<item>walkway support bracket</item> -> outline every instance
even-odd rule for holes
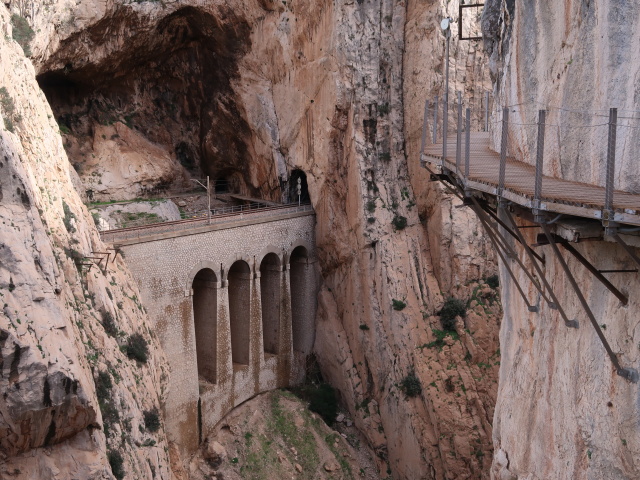
[[[522,262],[513,248],[512,248],[496,226],[491,224],[485,213],[475,198],[471,197],[477,208],[476,212],[479,216],[484,225],[486,225],[492,228],[497,241],[499,239],[503,249],[507,252],[507,257],[515,260],[524,272],[545,301],[548,303],[550,308],[557,309],[556,307],[557,301],[550,299],[545,292],[535,277],[533,276]],[[532,263],[535,261],[533,258]],[[533,311],[530,308],[529,311]]]
[[[594,266],[579,252],[563,238],[558,236],[559,235],[552,234],[554,241],[570,253],[612,293],[626,306],[628,303],[628,297],[618,290],[607,278],[602,275],[602,271],[599,270]],[[537,241],[538,245],[548,244],[548,240],[546,240],[546,234],[542,235],[539,235]],[[540,238],[542,236],[545,238]]]
[[[626,244],[622,238],[616,233],[615,232],[612,236],[623,248],[638,266],[640,266],[640,259],[631,248],[630,246]]]
[[[570,270],[560,252],[554,237],[551,233],[548,225],[543,223],[541,226],[553,251],[557,259],[565,273],[573,289],[588,317],[597,334],[612,362],[618,375],[633,383],[638,383],[638,373],[635,369],[629,368],[623,368],[620,364],[616,355],[611,348],[595,318],[595,317]]]
[[[531,304],[528,300],[525,293],[519,283],[502,251],[504,248],[497,240],[494,236],[492,229],[487,223],[484,212],[481,209],[476,200],[472,198],[474,203],[471,207],[476,213],[495,248],[498,255],[513,281],[516,287],[527,307],[528,311],[534,313],[539,311],[538,306]]]
[[[504,211],[520,240],[520,243],[524,246],[525,250],[529,256],[530,260],[552,299],[553,303],[548,306],[553,309],[557,309],[563,319],[566,326],[570,328],[579,328],[579,322],[575,319],[569,320],[567,316],[554,293],[541,268],[535,259],[532,249],[524,239],[515,222],[510,212],[505,207]]]

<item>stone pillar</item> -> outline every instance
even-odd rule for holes
[[[291,302],[290,279],[290,269],[289,263],[284,263],[281,274],[281,293],[280,298],[281,302],[280,313],[279,340],[278,361],[277,377],[278,387],[282,388],[290,385],[294,379],[293,364],[293,350],[292,327]]]
[[[230,327],[229,297],[228,290],[228,282],[225,278],[220,284],[218,291],[217,334],[217,372],[218,384],[230,384],[233,374]]]
[[[261,275],[259,271],[254,271],[253,280],[251,284],[251,291],[250,296],[251,300],[250,309],[250,364],[253,371],[254,387],[254,393],[260,392],[260,373],[263,362],[263,342],[262,319],[261,290],[260,281],[261,283]]]

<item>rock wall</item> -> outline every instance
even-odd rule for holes
[[[502,360],[494,426],[494,455],[492,479],[591,478],[638,478],[638,386],[616,375],[612,365],[549,246],[537,250],[546,257],[545,272],[568,317],[579,320],[579,330],[566,328],[557,314],[542,301],[540,314],[528,313],[513,284],[502,270],[504,317],[500,334]],[[491,16],[486,18],[492,70],[498,102],[504,105],[524,104],[511,109],[518,123],[535,123],[538,108],[547,108],[558,124],[607,124],[609,107],[619,107],[622,122],[633,127],[638,107],[637,27],[640,9],[634,2],[497,2],[492,2]],[[638,368],[640,337],[635,319],[639,283],[636,274],[610,274],[607,279],[629,295],[629,304],[625,307],[571,256],[569,266],[622,366]],[[565,136],[563,155],[547,166],[549,173],[595,183],[602,182],[603,140],[591,127],[583,131],[581,143]],[[637,138],[629,127],[620,127],[615,187],[637,192],[637,179],[640,172],[633,157]],[[626,253],[615,243],[600,241],[575,245],[579,252],[600,269],[626,269],[636,267]],[[508,139],[522,152],[531,152],[527,127],[515,124]],[[530,300],[539,298],[523,274],[519,282],[527,288]],[[534,233],[527,229],[529,243],[535,243]]]
[[[473,218],[427,178],[417,164],[424,99],[442,91],[442,61],[444,46],[438,24],[445,12],[457,17],[457,2],[393,1],[389,0],[254,2],[229,1],[223,4],[130,3],[61,2],[46,8],[42,4],[10,5],[30,21],[37,32],[30,48],[40,84],[52,105],[72,164],[76,165],[85,184],[75,180],[80,192],[91,190],[107,197],[134,196],[145,189],[163,187],[171,179],[199,171],[230,180],[246,193],[281,198],[292,169],[304,170],[317,218],[316,239],[323,280],[320,296],[315,352],[326,379],[340,389],[342,401],[377,453],[381,469],[396,478],[479,478],[489,470],[491,424],[499,352],[496,335],[500,314],[499,297],[483,280],[496,270],[494,260]],[[452,91],[464,84],[466,93],[477,99],[486,84],[484,62],[475,44],[452,40]],[[444,334],[437,313],[450,295],[470,304],[468,316],[456,324],[456,333]],[[414,397],[403,393],[404,380],[416,378],[422,392]],[[120,165],[131,162],[140,167],[124,173]]]
[[[170,479],[170,465],[163,428],[145,429],[144,412],[158,411],[164,384],[164,358],[151,332],[145,312],[138,300],[136,287],[120,259],[96,266],[98,252],[105,252],[91,218],[74,189],[75,173],[69,166],[50,107],[36,82],[34,69],[11,38],[10,16],[4,6],[0,8],[0,73],[0,89],[3,126],[0,132],[1,155],[0,160],[0,295],[2,306],[0,318],[0,385],[4,395],[0,404],[0,477],[5,478],[111,478],[108,454],[113,464],[120,455],[122,470],[129,475]],[[140,334],[149,347],[147,363],[136,363],[119,349],[133,333]]]

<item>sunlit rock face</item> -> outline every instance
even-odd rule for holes
[[[496,270],[492,252],[473,217],[435,184],[417,164],[424,99],[442,93],[444,41],[437,24],[444,15],[457,16],[457,2],[325,1],[262,2],[230,1],[223,5],[141,3],[125,4],[82,2],[71,9],[65,2],[34,8],[29,18],[37,33],[31,45],[35,72],[24,66],[32,84],[35,76],[53,110],[36,121],[47,125],[69,204],[83,213],[79,198],[124,199],[185,185],[190,175],[225,180],[241,193],[278,200],[290,196],[292,171],[303,170],[317,218],[316,235],[321,277],[315,351],[325,379],[340,389],[341,400],[378,454],[379,468],[397,478],[480,478],[488,473],[491,455],[491,424],[500,351],[496,342],[501,308],[498,293],[483,282]],[[464,89],[465,97],[478,101],[487,85],[487,70],[478,44],[458,42],[453,34],[451,56],[451,92]],[[437,339],[442,326],[436,314],[450,295],[470,304],[467,316],[456,323],[456,334]],[[405,378],[414,376],[422,386],[420,395],[407,396],[401,387]],[[180,446],[170,445],[173,472],[179,474],[187,459],[179,457]],[[144,314],[135,307],[130,329],[142,328]],[[105,442],[89,447],[105,463]],[[20,132],[25,139],[38,135],[33,126]],[[50,188],[29,178],[32,191]],[[86,227],[98,242],[90,217]],[[86,243],[85,251],[102,248]],[[61,203],[55,212],[64,218]],[[143,382],[156,377],[143,373]]]
[[[639,67],[636,33],[640,16],[638,5],[632,2],[610,2],[570,1],[557,3],[513,1],[494,1],[486,12],[484,26],[488,42],[498,115],[500,106],[512,105],[509,141],[526,162],[534,162],[535,125],[540,108],[547,110],[548,125],[545,140],[545,173],[573,180],[603,185],[610,106],[619,108],[619,120],[615,181],[616,189],[638,192],[637,134],[639,102],[637,80]],[[566,328],[559,315],[542,301],[540,314],[530,314],[504,270],[502,273],[504,316],[500,336],[502,359],[493,435],[495,451],[491,477],[498,479],[589,478],[637,478],[640,474],[637,461],[640,444],[638,432],[638,386],[617,375],[612,364],[550,247],[538,248],[546,257],[545,272],[568,317],[579,320],[579,330]],[[621,365],[638,369],[640,339],[636,320],[639,283],[635,274],[611,273],[607,279],[630,297],[626,307],[574,258],[563,252],[570,269]],[[617,244],[602,241],[576,244],[577,250],[598,269],[614,270],[636,268],[627,253]],[[533,301],[540,296],[521,273],[518,279]],[[535,233],[527,229],[527,241],[536,243]]]

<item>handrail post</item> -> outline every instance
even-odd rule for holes
[[[534,192],[534,201],[533,208],[534,222],[541,223],[544,221],[544,217],[540,209],[541,204],[542,188],[543,165],[544,143],[546,112],[545,110],[539,110],[538,128],[537,135],[537,147]]]
[[[459,177],[460,173],[461,156],[462,136],[462,95],[461,91],[457,91],[457,123],[456,146],[456,173]]]
[[[605,195],[604,208],[602,214],[602,221],[605,228],[605,234],[610,235],[614,233],[617,225],[614,221],[614,213],[613,200],[614,188],[615,166],[616,140],[617,114],[617,108],[611,108],[610,111],[608,129],[608,140],[605,187]]]
[[[485,124],[484,131],[486,132],[488,131],[489,115],[489,91],[485,91]]]
[[[423,165],[423,161],[422,157],[425,149],[426,140],[428,125],[427,125],[429,113],[429,100],[426,98],[425,103],[424,110],[423,125],[421,141],[421,146],[419,154],[419,160],[421,165]]]
[[[499,175],[498,196],[503,197],[505,182],[506,165],[508,129],[508,108],[505,107],[503,110],[501,143],[500,158]],[[499,200],[502,201],[502,198]]]
[[[441,164],[443,168],[446,160],[447,150],[448,123],[448,94],[449,93],[445,92],[443,110],[443,126],[442,130],[443,140],[443,149],[442,162]]]
[[[438,111],[438,97],[436,94],[434,101],[434,109],[433,130],[433,144],[437,144],[437,133]]]
[[[471,112],[470,108],[467,108],[465,114],[466,112],[465,129],[465,141],[466,145],[465,152],[465,167],[464,171],[465,187],[468,180],[469,175],[470,153],[470,118]]]

